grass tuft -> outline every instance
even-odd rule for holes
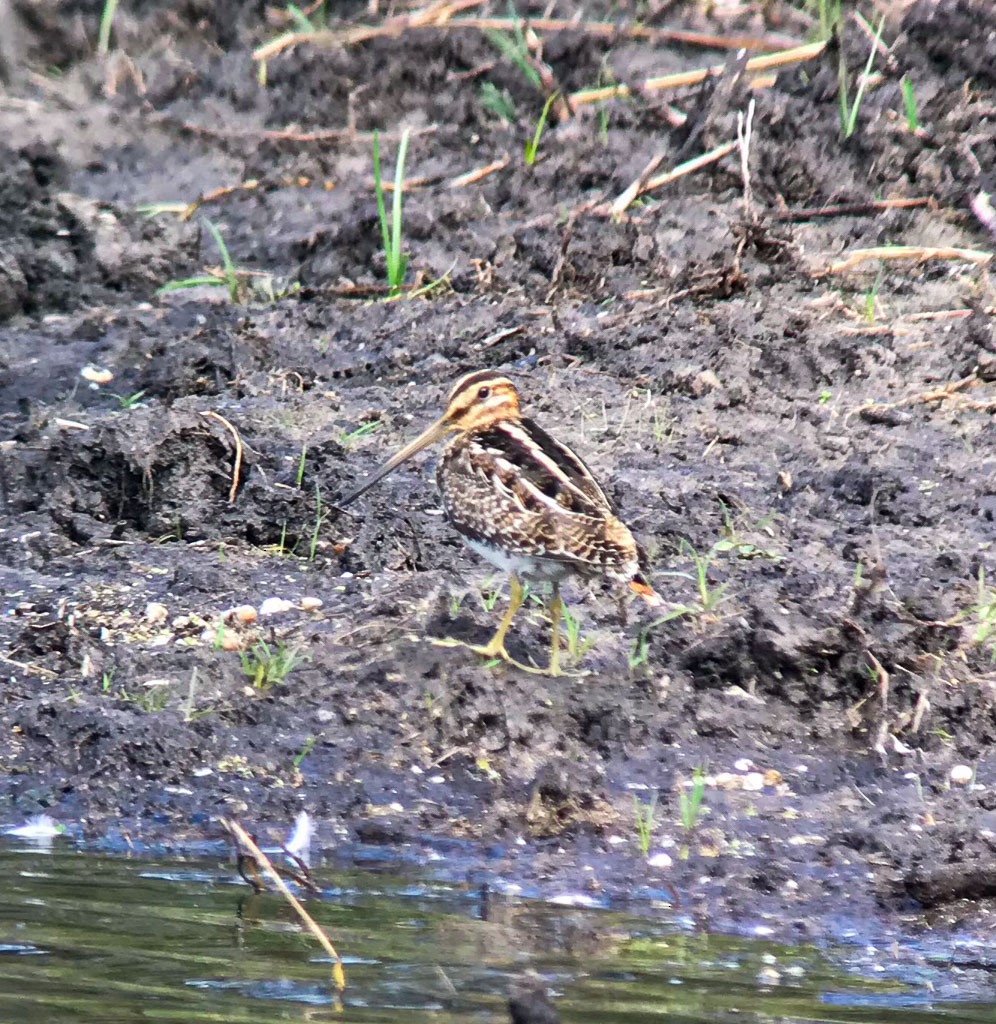
[[[248,651],[239,652],[243,673],[248,676],[254,689],[268,690],[275,685],[283,682],[292,670],[307,659],[307,655],[302,654],[298,648],[285,645],[283,641],[278,641],[273,647],[261,640]]]
[[[405,129],[402,134],[396,161],[391,214],[389,219],[387,213],[381,172],[378,131],[373,134],[373,162],[376,198],[389,286],[391,295],[398,295],[403,284],[409,257],[401,252],[402,232],[402,208],[404,177],[404,167],[409,139],[409,130]]]
[[[642,855],[646,858],[650,849],[654,826],[658,796],[655,791],[649,801],[643,802],[634,794],[633,798],[634,818],[638,845]]]
[[[693,770],[692,785],[690,789],[681,789],[679,793],[679,821],[686,831],[692,831],[698,823],[705,787],[705,775],[702,768],[698,767]]]
[[[513,32],[511,33],[492,28],[485,29],[484,34],[493,47],[505,58],[515,65],[526,80],[539,92],[543,92],[543,84],[541,76],[532,63],[528,46],[520,19],[513,5],[509,5],[509,14],[513,24]]]
[[[536,124],[532,138],[526,142],[524,153],[525,162],[527,166],[532,166],[535,162],[543,133],[551,106],[560,93],[554,92],[546,100]]]

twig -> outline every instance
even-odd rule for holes
[[[336,991],[342,991],[346,984],[341,958],[326,934],[308,913],[300,902],[293,894],[265,855],[244,828],[234,820],[221,818],[220,823],[235,839],[239,848],[245,848],[263,873],[267,875],[307,928],[333,961],[332,975]]]
[[[58,678],[58,673],[42,666],[38,666],[18,661],[0,652],[0,661],[22,670],[28,673],[35,673],[46,678]]]
[[[838,204],[808,208],[789,208],[771,213],[773,220],[788,221],[802,221],[822,217],[873,215],[883,210],[897,208],[914,208],[928,206],[932,200],[928,197],[913,197]]]
[[[843,260],[832,264],[824,270],[813,271],[815,276],[822,276],[827,273],[838,273],[845,272],[869,260],[882,259],[912,259],[920,262],[932,259],[951,260],[963,260],[978,265],[985,265],[993,259],[993,253],[980,250],[952,247],[926,247],[893,245],[854,250]]]
[[[240,191],[251,191],[259,187],[260,183],[259,179],[250,179],[235,185],[219,187],[202,194],[185,207],[181,216],[181,220],[189,220],[193,215],[203,204],[217,200]]]
[[[489,336],[480,343],[481,349],[488,349],[511,337],[523,332],[525,328],[522,324],[514,327],[503,329],[496,332]]]
[[[243,454],[243,445],[239,434],[235,427],[225,418],[216,412],[212,411],[203,411],[201,415],[218,421],[230,432],[233,438],[235,447],[235,456],[232,474],[232,480],[229,492],[229,503],[234,504],[239,486]]]
[[[734,150],[738,146],[734,140],[721,145],[710,151],[684,162],[672,170],[650,178],[644,182],[638,190],[626,204],[627,206],[638,196],[654,190],[719,160]],[[626,206],[621,206],[617,213],[616,208],[632,189],[631,185],[612,205],[610,212],[617,216],[625,210]]]
[[[501,158],[481,167],[477,168],[451,179],[445,186],[450,189],[456,189],[472,184],[497,171],[505,168],[509,162],[510,157],[506,154]]]
[[[584,22],[565,19],[542,18],[536,19],[508,18],[454,18],[450,16],[455,5],[446,8],[389,18],[377,26],[360,26],[317,32],[286,32],[253,51],[253,60],[265,61],[291,47],[307,43],[323,46],[351,46],[379,37],[395,37],[409,31],[428,29],[514,30],[516,26],[523,31],[530,27],[535,31],[570,31],[610,39],[620,38],[641,39],[659,43],[670,42],[719,49],[738,49],[761,50],[774,46],[793,45],[783,36],[760,37],[749,35],[724,36],[685,30],[657,28],[641,25],[621,26],[611,22]]]
[[[653,92],[698,84],[711,76],[723,74],[727,66],[721,64],[699,69],[645,79],[642,84],[632,88],[625,84],[581,90],[570,95],[571,105],[601,102],[608,99],[630,97],[634,92]],[[809,60],[819,55],[825,48],[826,42],[818,42],[775,52],[752,58],[746,62],[744,70],[748,72],[764,70]]]
[[[230,128],[217,127],[189,122],[166,114],[152,113],[142,117],[148,123],[193,134],[223,139],[262,139],[300,143],[343,141],[370,145],[374,132],[358,132],[349,127],[301,131],[294,129]],[[428,125],[423,127],[410,129],[409,133],[411,137],[435,133],[438,129],[436,125]],[[379,132],[380,141],[400,138],[401,130]]]
[[[977,312],[973,309],[950,309],[946,310],[923,311],[899,315],[899,320],[906,321],[918,321],[940,319],[959,319],[968,317]],[[996,307],[986,307],[980,311],[988,316],[996,316]]]
[[[977,401],[967,398],[962,392],[980,383],[980,379],[974,373],[938,388],[913,395],[895,402],[887,403],[870,402],[854,411],[859,414],[871,411],[876,413],[915,404],[954,400],[960,407],[983,411],[996,410],[996,399],[987,401]]]
[[[666,151],[660,151],[652,157],[634,181],[617,198],[610,207],[610,212],[613,217],[619,217],[644,190],[647,182],[667,155]]]

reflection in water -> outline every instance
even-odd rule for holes
[[[103,856],[71,849],[60,839],[50,852],[0,844],[0,1021],[22,1024],[113,1024],[149,1020],[168,1024],[350,1021],[359,1024],[506,1024],[509,985],[529,968],[540,973],[552,990],[563,1024],[693,1024],[823,1021],[859,1024],[927,1024],[941,1020],[983,1024],[996,1018],[996,1005],[962,1004],[930,1005],[926,988],[863,978],[836,965],[846,960],[815,949],[692,932],[674,924],[603,910],[569,908],[525,900],[489,897],[478,889],[422,881],[412,877],[318,865],[314,877],[324,887],[322,899],[308,898],[308,907],[343,955],[349,984],[339,1006],[329,983],[329,965],[278,896],[251,894],[224,859],[168,862]]]

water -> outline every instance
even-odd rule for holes
[[[922,978],[904,977],[862,958],[860,974],[853,951],[782,946],[764,941],[703,934],[678,920],[499,897],[486,898],[478,891],[419,878],[405,868],[367,870],[327,865],[315,872],[326,892],[307,903],[344,958],[348,985],[340,1000],[329,986],[330,967],[313,941],[299,930],[278,895],[252,895],[223,857],[171,861],[107,856],[75,849],[63,840],[47,851],[0,841],[0,1024],[131,1024],[135,1022],[255,1024],[295,1021],[381,1024],[507,1024],[508,982],[529,967],[546,977],[564,1024],[733,1024],[845,1022],[856,1024],[989,1024],[996,1019],[996,1003],[939,1000]],[[935,972],[934,992],[944,988]]]

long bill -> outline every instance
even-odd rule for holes
[[[336,507],[343,508],[361,496],[397,467],[418,452],[439,440],[451,429],[445,417],[442,417],[411,442],[394,455],[358,488],[336,501]]]

